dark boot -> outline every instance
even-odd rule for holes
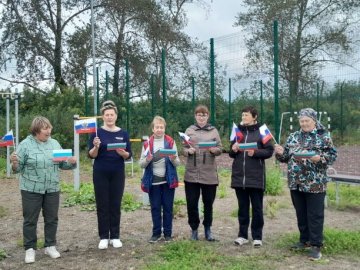
[[[197,241],[198,239],[199,241],[198,236],[198,230],[192,230],[191,237],[190,239],[193,240]]]
[[[215,241],[215,238],[213,238],[211,230],[211,227],[205,227],[205,237],[207,241]]]

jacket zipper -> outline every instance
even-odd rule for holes
[[[246,155],[246,151],[244,151],[243,156],[244,154],[243,169],[244,173],[243,178],[243,189],[245,189],[245,184],[246,176],[245,178],[246,172],[246,160],[245,162]],[[247,143],[248,131],[247,129],[245,140],[245,143]]]

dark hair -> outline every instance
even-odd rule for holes
[[[255,118],[258,116],[258,113],[256,109],[252,106],[247,106],[243,108],[242,111],[243,112],[247,112],[251,113],[252,117]]]
[[[209,110],[208,110],[207,106],[203,105],[198,105],[195,109],[194,111],[196,115],[198,113],[209,114]]]

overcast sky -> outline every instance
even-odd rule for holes
[[[241,0],[207,0],[210,4],[210,10],[207,12],[204,8],[199,6],[196,4],[188,4],[185,9],[187,12],[187,16],[189,21],[188,25],[185,29],[185,32],[191,36],[199,39],[199,41],[204,41],[210,38],[214,38],[234,33],[239,31],[239,27],[233,27],[235,20],[236,14],[240,11],[241,7]]]

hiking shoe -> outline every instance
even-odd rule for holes
[[[30,263],[34,263],[35,261],[35,250],[32,248],[30,248],[26,250],[25,253],[25,263],[29,264]]]
[[[164,239],[165,237],[165,242],[169,242],[173,240],[174,239],[170,236],[165,236]]]
[[[121,248],[123,244],[122,243],[120,239],[111,239],[110,242],[114,248]]]
[[[98,245],[98,249],[102,249],[100,250],[106,249],[108,248],[109,240],[107,239],[101,239]]]
[[[158,242],[161,238],[161,236],[155,236],[153,235],[149,240],[148,242],[150,243],[154,243]]]
[[[308,255],[310,260],[316,261],[321,259],[322,255],[320,249],[320,247],[312,246],[310,250]]]
[[[237,245],[241,246],[248,243],[249,241],[249,240],[242,237],[240,237],[234,240],[234,244]]]
[[[309,243],[310,242],[304,242],[306,243],[300,242],[294,244],[289,248],[292,250],[303,250],[307,248],[310,248],[311,247]]]
[[[60,253],[57,251],[55,246],[49,246],[51,247],[46,247],[45,250],[45,254],[50,256],[51,258],[55,259],[60,257]]]
[[[254,240],[253,243],[253,247],[256,248],[260,248],[262,245],[262,240]]]

